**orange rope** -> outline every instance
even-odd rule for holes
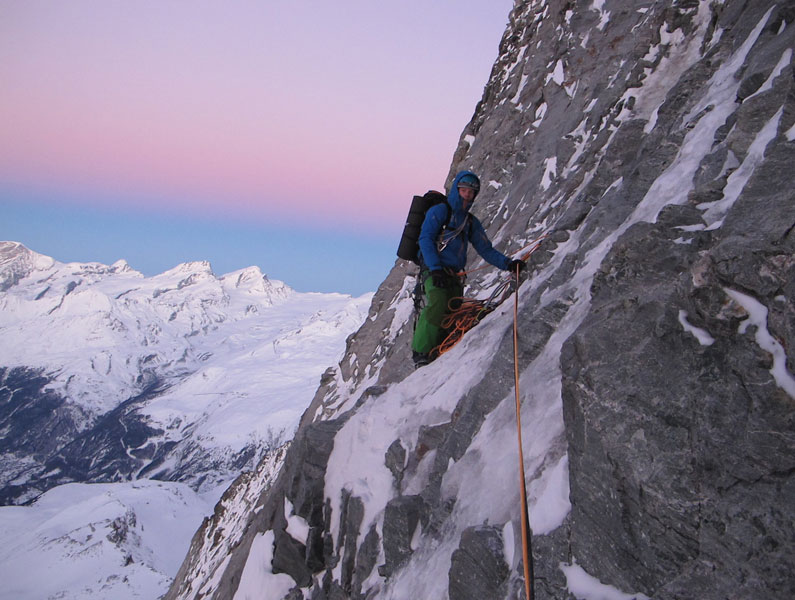
[[[524,465],[521,420],[520,413],[521,407],[519,387],[518,346],[518,288],[515,295],[514,310],[513,335],[514,359],[515,398],[518,443],[521,515],[523,562],[526,596],[527,600],[534,600],[534,592],[533,587],[534,574],[531,544],[532,536],[529,526],[529,514],[527,498]],[[517,267],[516,276],[518,281],[519,271]]]
[[[463,298],[454,298],[450,302],[460,301],[460,306],[450,311],[444,318],[442,322],[442,328],[449,331],[445,339],[433,350],[438,356],[446,352],[456,345],[461,338],[467,331],[475,326],[481,319],[496,307],[489,308],[485,301]]]
[[[529,524],[529,512],[526,489],[521,420],[521,405],[519,383],[518,348],[518,297],[519,271],[518,267],[505,284],[507,288],[499,300],[495,301],[496,297],[504,287],[499,286],[487,301],[462,298],[451,299],[450,303],[460,303],[456,308],[452,309],[442,322],[442,327],[451,331],[441,344],[432,351],[440,355],[452,348],[468,330],[475,326],[482,318],[500,305],[510,293],[514,292],[513,344],[514,353],[515,403],[518,444],[520,498],[520,511],[523,563],[526,596],[527,600],[534,600],[534,569],[532,551],[532,534]],[[539,246],[537,243],[531,252]]]

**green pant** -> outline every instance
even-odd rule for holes
[[[412,350],[418,353],[426,354],[441,343],[445,332],[441,325],[445,315],[448,311],[448,304],[451,299],[462,296],[463,289],[460,283],[451,282],[450,286],[441,288],[434,286],[431,276],[427,276],[424,282],[426,304],[420,315],[416,326],[412,343]]]

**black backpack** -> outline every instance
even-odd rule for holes
[[[432,207],[441,203],[447,204],[447,199],[445,195],[432,189],[422,196],[414,196],[410,208],[397,252],[399,258],[420,264],[418,242],[421,230],[427,211]],[[447,205],[447,216],[446,223],[450,221],[451,211],[449,205]]]

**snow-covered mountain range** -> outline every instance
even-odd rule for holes
[[[282,452],[326,369],[340,358],[347,337],[365,319],[372,294],[356,298],[340,294],[300,293],[263,275],[256,266],[218,277],[207,262],[186,263],[155,277],[145,277],[121,261],[109,266],[96,263],[60,263],[14,242],[0,242],[0,453],[0,496],[5,504],[23,504],[52,489],[31,507],[0,508],[0,524],[7,540],[38,529],[31,523],[51,522],[58,509],[58,536],[73,528],[68,545],[44,528],[32,539],[17,540],[34,555],[45,546],[53,557],[60,542],[69,557],[89,552],[90,539],[110,539],[100,532],[118,519],[144,524],[138,509],[142,503],[176,503],[186,519],[173,522],[172,533],[180,532],[182,546],[174,551],[156,543],[150,563],[161,595],[179,561],[172,556],[185,551],[189,536],[229,483],[265,458]],[[109,576],[128,579],[128,592],[141,584],[129,568],[125,573],[96,573],[105,586]],[[22,550],[0,562],[0,571],[13,578]],[[29,579],[20,583],[15,598],[40,597]],[[131,482],[120,488],[77,485],[98,482]],[[98,518],[97,504],[116,516]],[[86,594],[98,591],[97,585],[86,584]],[[119,582],[113,598],[124,598]],[[86,537],[78,532],[82,529],[97,531]],[[170,484],[143,483],[153,478]],[[59,498],[77,506],[59,505]],[[147,532],[163,528],[149,525]]]
[[[516,297],[490,314],[438,360],[416,371],[410,363],[415,266],[398,261],[373,298],[374,313],[351,339],[345,357],[323,383],[302,420],[276,479],[266,485],[254,478],[227,495],[224,510],[199,531],[166,599],[171,600],[404,600],[408,599],[515,600],[525,597],[515,398],[520,407],[536,599],[791,600],[795,588],[795,196],[791,179],[795,157],[794,28],[793,2],[771,0],[516,0],[491,76],[453,157],[450,175],[463,168],[479,173],[483,186],[473,208],[498,248],[515,256],[544,235]],[[467,296],[484,297],[496,286],[501,275],[471,255]]]

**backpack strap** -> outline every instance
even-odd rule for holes
[[[466,214],[467,228],[467,238],[471,239],[473,223],[473,216],[468,210]],[[442,231],[446,230],[447,226],[448,226],[452,216],[452,208],[446,200],[445,203],[447,210],[447,216],[441,230]]]
[[[444,202],[446,209],[447,215],[440,231],[443,232],[447,229],[452,216],[452,208],[446,199]]]

